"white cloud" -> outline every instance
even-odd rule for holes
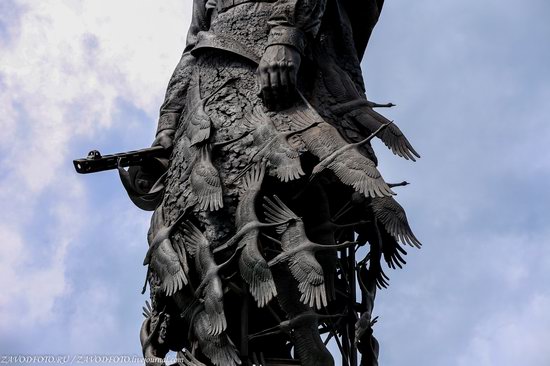
[[[7,329],[13,326],[27,326],[46,321],[52,317],[56,298],[65,294],[69,288],[64,272],[68,248],[76,239],[82,224],[80,217],[73,214],[75,209],[84,211],[86,206],[79,206],[75,207],[74,202],[80,201],[83,197],[83,193],[74,177],[66,177],[65,182],[69,183],[63,192],[63,198],[50,208],[40,207],[39,215],[47,217],[47,225],[39,225],[38,242],[31,245],[28,238],[34,236],[29,233],[29,228],[12,223],[0,225],[0,237],[2,241],[0,248],[0,287],[4,289],[0,295],[0,324]],[[39,255],[47,249],[51,247],[51,252],[46,256]]]
[[[31,191],[39,192],[53,180],[68,151],[69,144],[77,138],[96,134],[99,129],[109,127],[117,98],[124,98],[149,114],[153,121],[161,99],[163,86],[161,80],[167,80],[183,48],[184,29],[187,19],[178,19],[174,14],[184,14],[185,1],[170,1],[160,7],[156,1],[107,1],[32,1],[22,2],[26,11],[22,13],[20,30],[16,42],[5,50],[1,62],[1,75],[5,86],[0,94],[3,109],[9,113],[2,123],[11,138],[11,143],[4,160]],[[12,112],[16,104],[23,112],[19,115]]]
[[[546,365],[550,362],[541,342],[548,339],[549,319],[545,311],[550,303],[548,294],[537,291],[550,268],[544,233],[534,236],[521,233],[530,229],[509,219],[536,213],[528,203],[524,212],[509,201],[520,195],[509,192],[495,197],[488,194],[509,190],[516,176],[534,179],[546,173],[549,161],[543,152],[533,153],[534,144],[540,151],[550,131],[541,121],[547,110],[548,90],[541,90],[529,101],[519,99],[532,87],[518,74],[501,94],[500,87],[511,80],[502,76],[496,56],[481,64],[492,41],[483,31],[485,24],[463,28],[462,21],[499,7],[491,5],[461,10],[469,3],[449,7],[431,2],[410,3],[417,17],[411,24],[411,12],[397,12],[401,5],[389,3],[369,50],[368,90],[396,98],[398,122],[424,157],[416,164],[383,164],[382,172],[397,181],[409,177],[415,185],[401,194],[416,233],[426,242],[419,254],[411,250],[405,270],[392,273],[392,287],[378,298],[377,309],[383,316],[376,330],[382,341],[382,356],[389,366],[424,357],[418,364],[455,364],[458,357],[446,348],[461,348],[460,364]],[[74,153],[76,142],[87,148],[95,138],[126,126],[116,126],[112,115],[121,99],[144,111],[151,120],[151,134],[166,83],[182,49],[191,7],[191,0],[18,0],[22,14],[8,26],[11,39],[0,44],[0,264],[0,335],[24,327],[32,333],[56,316],[56,302],[61,296],[74,295],[75,310],[57,332],[71,335],[72,349],[87,351],[110,342],[115,350],[124,341],[104,331],[135,337],[122,326],[119,303],[132,301],[113,291],[112,287],[124,288],[127,284],[81,281],[77,290],[66,273],[72,250],[80,240],[82,218],[90,217],[86,193],[82,188],[83,179],[70,170],[70,160],[83,152]],[[119,213],[92,220],[103,230],[113,232],[113,249],[120,257],[146,243],[130,238],[146,220],[115,205]],[[517,71],[511,65],[544,58],[517,46],[513,53],[523,56],[508,63],[509,72]],[[543,32],[525,30],[534,37],[523,44],[540,48]],[[135,261],[115,269],[119,274],[141,264]],[[510,50],[509,37],[498,37],[506,46],[497,49]],[[95,263],[109,261],[92,250]],[[484,318],[469,320],[469,313],[483,314]],[[497,185],[494,180],[500,173],[507,178]],[[519,29],[506,26],[508,36]],[[498,8],[515,14],[517,8]],[[542,85],[548,77],[536,75]],[[470,139],[468,127],[477,131]],[[139,329],[138,320],[127,321]],[[523,111],[509,105],[523,104]],[[547,197],[540,190],[538,202]],[[132,303],[139,319],[139,305]],[[517,130],[518,120],[526,130]],[[524,191],[525,200],[535,200]],[[140,347],[136,337],[132,347]],[[509,298],[510,305],[499,301]]]
[[[116,332],[118,323],[114,316],[116,306],[118,305],[118,298],[112,294],[112,292],[102,284],[93,282],[88,289],[79,293],[76,304],[85,304],[85,306],[77,306],[69,321],[68,330],[70,337],[70,344],[65,347],[75,353],[80,352],[88,354],[92,352],[101,352],[101,350],[111,339],[105,335]]]
[[[165,85],[182,52],[189,18],[190,1],[123,0],[117,1],[95,0],[41,0],[18,0],[16,10],[5,20],[11,38],[0,44],[0,130],[0,162],[2,169],[0,176],[0,200],[3,204],[0,231],[0,282],[3,291],[0,297],[0,331],[14,325],[26,325],[51,320],[55,300],[70,291],[70,282],[65,276],[69,250],[78,237],[82,217],[86,217],[86,195],[69,163],[76,153],[71,150],[76,142],[89,140],[114,126],[112,116],[119,100],[125,100],[150,115],[152,132]],[[39,259],[36,254],[45,250],[38,247],[46,243],[51,251]],[[12,317],[13,311],[22,309],[26,316]]]
[[[9,329],[14,326],[28,326],[49,319],[52,314],[55,299],[66,291],[66,284],[63,272],[62,262],[64,258],[63,251],[66,247],[67,241],[63,240],[56,249],[51,258],[46,259],[44,263],[34,268],[28,264],[32,256],[32,250],[25,246],[22,238],[10,228],[2,225],[0,232],[3,242],[0,251],[0,285],[3,289],[0,299],[0,330]]]

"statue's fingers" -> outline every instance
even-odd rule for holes
[[[269,78],[271,89],[272,96],[273,100],[272,99],[273,104],[277,104],[279,101],[281,81],[280,73],[280,69],[277,67],[278,68],[274,68],[270,69],[269,74]]]
[[[260,83],[263,100],[266,107],[270,108],[271,101],[272,99],[271,86],[270,82],[269,73],[264,69],[260,69],[258,75]]]
[[[296,87],[297,83],[297,78],[298,70],[294,64],[294,63],[290,62],[288,66],[288,74],[289,84],[291,88],[292,89],[294,89]]]
[[[270,83],[269,74],[266,68],[260,68],[258,71],[258,77],[260,84],[262,92],[270,88]]]
[[[281,89],[284,94],[284,100],[286,108],[290,106],[296,99],[297,95],[296,83],[296,79],[293,70],[290,68],[286,68],[281,74],[281,81],[284,86]]]
[[[280,76],[280,87],[282,92],[286,94],[288,94],[291,90],[293,86],[293,85],[290,78],[290,71],[287,67],[281,71]]]
[[[262,90],[263,100],[265,106],[268,110],[272,110],[273,108],[273,95],[271,89],[272,88],[266,88]]]

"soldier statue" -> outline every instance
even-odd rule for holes
[[[405,246],[421,247],[409,226],[405,212],[394,197],[401,183],[391,184],[384,181],[370,140],[379,138],[396,155],[412,161],[420,157],[398,127],[374,109],[394,106],[367,100],[360,64],[384,0],[194,0],[192,19],[185,49],[169,83],[152,148],[107,159],[116,168],[132,201],[142,209],[153,211],[148,237],[149,248],[145,256],[150,300],[144,308],[145,319],[140,336],[147,363],[160,365],[169,351],[178,352],[180,365],[280,365],[327,366],[336,364],[326,345],[332,341],[339,350],[343,365],[378,365],[378,343],[373,336],[373,309],[376,290],[389,284],[381,262],[394,269],[404,264]],[[94,151],[87,160],[107,158]],[[356,259],[356,252],[368,255]]]

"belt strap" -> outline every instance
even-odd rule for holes
[[[261,58],[251,49],[239,42],[230,38],[208,32],[199,32],[197,36],[197,42],[191,53],[196,56],[201,50],[208,49],[215,49],[227,51],[241,56],[251,61],[256,64],[258,64]]]
[[[217,0],[218,6],[218,12],[222,12],[228,10],[228,9],[241,4],[253,2],[267,2],[272,3],[270,2],[274,2],[277,0]]]

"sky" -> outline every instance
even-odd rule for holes
[[[405,269],[390,272],[390,288],[379,292],[374,312],[380,319],[374,331],[381,344],[381,366],[415,365],[444,366],[546,366],[550,364],[550,230],[548,209],[550,205],[550,109],[550,3],[545,0],[514,2],[507,0],[426,0],[408,1],[388,0],[362,63],[369,99],[379,102],[393,101],[398,107],[383,112],[402,128],[422,157],[416,164],[396,157],[381,144],[374,146],[380,158],[380,169],[387,181],[408,180],[412,185],[398,189],[398,199],[405,208],[411,225],[424,246],[419,250],[410,248]],[[182,51],[190,17],[190,0],[0,0],[0,280],[0,354],[140,354],[139,331],[142,321],[141,308],[147,296],[139,294],[146,271],[142,264],[150,213],[138,210],[128,199],[114,171],[85,176],[75,174],[71,159],[83,157],[93,148],[107,154],[151,145],[166,85]]]

